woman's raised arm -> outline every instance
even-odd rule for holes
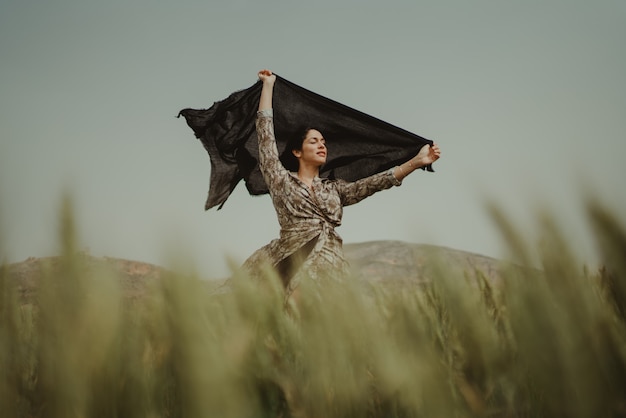
[[[410,160],[396,167],[395,168],[393,173],[397,180],[402,181],[407,176],[415,170],[433,163],[441,157],[441,150],[437,144],[433,144],[432,146],[426,145],[421,148],[417,155]]]
[[[256,122],[256,126],[259,148],[259,167],[271,193],[281,188],[285,178],[288,173],[280,161],[274,134],[273,114],[272,103],[273,89],[276,78],[270,70],[261,70],[258,74],[259,79],[263,82],[262,92],[260,98]]]
[[[259,71],[258,76],[263,83],[263,85],[258,110],[260,111],[272,109],[272,104],[273,88],[276,78],[276,76],[269,70],[266,69]]]

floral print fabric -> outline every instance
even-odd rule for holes
[[[378,191],[402,184],[393,176],[393,169],[353,182],[315,177],[310,188],[293,173],[287,171],[280,161],[275,139],[272,110],[258,111],[256,125],[259,147],[259,166],[269,190],[277,215],[280,228],[280,237],[253,253],[242,266],[252,274],[258,273],[264,264],[275,266],[313,240],[314,245],[302,263],[297,272],[286,284],[288,296],[296,287],[303,276],[317,279],[329,274],[347,274],[347,264],[344,258],[341,238],[334,229],[341,225],[343,206],[354,204]]]

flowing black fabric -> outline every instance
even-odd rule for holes
[[[305,89],[277,75],[273,93],[274,122],[276,139],[279,153],[284,153],[287,143],[307,127],[315,128],[325,136],[328,153],[327,161],[320,171],[320,176],[354,181],[377,173],[410,160],[425,144],[433,144],[429,140]],[[269,193],[258,165],[258,147],[255,124],[262,83],[259,81],[251,87],[234,93],[224,100],[215,103],[208,109],[183,109],[177,117],[183,116],[209,154],[211,165],[211,174],[208,198],[205,205],[207,210],[217,205],[221,208],[239,181],[243,179],[250,194],[257,195]],[[286,168],[296,171],[298,167],[290,167],[285,159]],[[433,171],[429,165],[426,170]]]

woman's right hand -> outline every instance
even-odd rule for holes
[[[267,83],[274,84],[276,77],[271,71],[267,69],[262,70],[258,72],[258,77],[264,84]]]

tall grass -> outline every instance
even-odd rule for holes
[[[60,270],[44,272],[34,303],[18,298],[17,285],[4,266],[0,271],[0,417],[549,417],[603,417],[626,416],[626,233],[617,220],[599,206],[589,205],[588,212],[605,263],[600,271],[586,271],[573,256],[564,237],[549,218],[541,221],[545,231],[541,268],[503,267],[497,282],[483,275],[455,270],[433,256],[433,274],[425,284],[367,289],[363,283],[347,282],[303,283],[301,303],[286,310],[279,282],[269,270],[263,282],[254,282],[240,275],[234,278],[230,292],[212,292],[207,283],[195,277],[173,274],[151,284],[142,299],[130,301],[121,295],[118,278],[112,272],[88,270],[77,253],[71,209],[66,203],[61,216],[62,265]],[[518,259],[527,260],[528,246],[500,211],[491,212]]]

